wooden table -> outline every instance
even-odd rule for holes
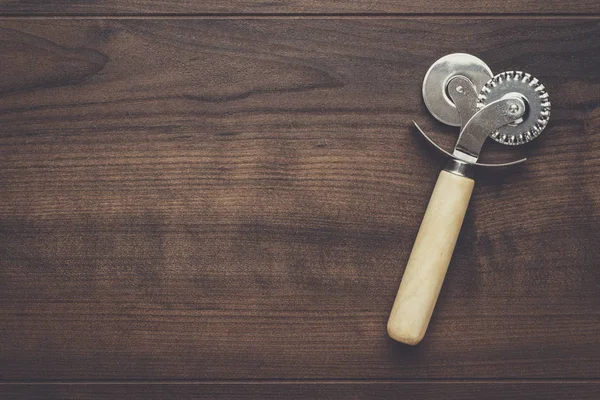
[[[444,399],[599,399],[600,392],[600,4],[597,0],[459,1],[409,0],[336,1],[286,0],[277,2],[164,0],[69,2],[2,0],[0,12],[0,398],[124,398],[311,399],[315,398]],[[410,120],[417,120],[448,149],[456,139],[456,131],[434,122],[423,105],[420,91],[423,74],[438,57],[460,51],[478,55],[496,72],[514,68],[531,72],[547,86],[553,105],[551,124],[540,139],[517,151],[486,143],[483,160],[512,160],[525,153],[529,159],[524,167],[480,178],[427,337],[417,348],[399,344],[386,337],[386,320],[437,173],[444,163],[415,133]]]

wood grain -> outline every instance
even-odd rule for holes
[[[600,22],[595,19],[321,19],[3,20],[0,26],[0,193],[0,377],[1,381],[183,379],[522,379],[599,379],[600,364],[599,270],[600,174]],[[479,178],[426,341],[414,349],[395,343],[385,335],[386,320],[430,194],[443,162],[413,132],[410,121],[416,119],[448,147],[457,134],[432,122],[420,100],[421,77],[435,59],[454,50],[470,52],[489,62],[494,71],[519,68],[538,76],[552,95],[553,118],[547,131],[523,151],[531,157],[522,169]],[[488,143],[485,157],[506,160],[518,157],[509,150]],[[335,388],[294,386],[302,399],[316,393],[344,393]],[[382,398],[395,388],[379,387]],[[589,393],[595,383],[575,393]]]
[[[508,398],[516,398],[520,400],[561,399],[596,400],[600,392],[599,383],[579,382],[526,382],[518,381],[501,383],[479,382],[438,382],[434,384],[427,382],[360,382],[356,383],[334,382],[322,382],[308,383],[296,382],[280,383],[276,382],[256,383],[243,382],[210,384],[204,383],[157,383],[153,384],[133,383],[68,384],[6,385],[0,386],[6,398],[25,398],[29,400],[54,399],[130,399],[134,398],[153,399],[175,398],[182,399],[280,399],[300,400],[305,399],[393,399],[417,400],[438,398],[448,400],[504,400]]]
[[[197,15],[232,14],[346,14],[354,15],[391,14],[437,14],[442,13],[465,14],[579,14],[600,13],[600,3],[595,0],[564,1],[558,0],[505,0],[501,1],[487,0],[480,1],[458,0],[421,0],[417,1],[399,0],[371,0],[367,1],[357,0],[340,1],[332,0],[291,0],[269,1],[241,0],[205,0],[201,1],[189,0],[145,0],[131,1],[109,0],[83,1],[8,0],[0,0],[0,15],[107,15],[172,15],[193,14]]]

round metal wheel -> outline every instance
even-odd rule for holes
[[[477,93],[494,76],[490,69],[483,61],[476,57],[465,53],[453,53],[445,56],[436,61],[429,69],[424,79],[422,90],[424,101],[429,111],[435,118],[444,123],[451,126],[461,126],[461,121],[457,108],[448,95],[447,90],[448,82],[455,76],[463,76],[469,79],[475,87]]]

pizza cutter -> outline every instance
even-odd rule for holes
[[[476,168],[492,168],[509,166],[521,163],[526,159],[500,164],[486,164],[478,162],[481,150],[488,136],[500,143],[508,145],[521,145],[534,139],[544,130],[549,120],[551,106],[547,92],[540,82],[529,74],[518,71],[507,71],[493,76],[491,70],[482,60],[469,54],[455,53],[441,58],[432,65],[425,76],[423,84],[423,94],[425,105],[434,117],[445,124],[460,127],[458,140],[451,154],[438,145],[413,121],[416,127],[426,140],[450,159],[441,172],[432,194],[405,270],[387,325],[388,334],[395,340],[411,345],[417,345],[424,336],[434,309],[465,215],[474,185],[473,173]]]

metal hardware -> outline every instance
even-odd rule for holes
[[[448,95],[448,84],[451,79],[456,76],[462,76],[468,79],[475,88],[476,93],[479,93],[482,87],[494,76],[490,69],[483,61],[476,57],[468,54],[460,53],[454,53],[443,57],[438,60],[431,66],[426,74],[423,82],[422,91],[424,102],[431,114],[440,121],[448,125],[455,126],[461,126],[461,120],[456,105]]]
[[[507,71],[492,77],[491,70],[478,58],[467,54],[456,53],[440,58],[431,66],[425,77],[422,90],[425,103],[431,114],[440,121],[452,126],[460,126],[459,138],[451,154],[438,145],[413,121],[417,129],[426,140],[442,153],[450,158],[467,164],[484,167],[504,167],[523,163],[526,159],[500,164],[485,164],[477,162],[483,145],[488,136],[499,142],[510,145],[523,144],[537,137],[547,125],[550,114],[550,102],[544,86],[535,78],[523,72]],[[455,162],[450,168],[453,172],[462,171],[463,167],[458,168]]]
[[[452,78],[448,83],[448,92],[449,96],[455,105],[460,117],[460,126],[465,126],[468,121],[473,117],[478,110],[477,104],[478,96],[478,92],[474,85],[468,78],[459,75]]]
[[[474,173],[473,164],[468,163],[460,160],[454,159],[449,159],[443,171],[446,171],[456,175],[473,179]]]
[[[414,126],[416,127],[418,132],[435,148],[441,153],[451,159],[454,159],[453,155],[434,142],[421,128],[414,120],[413,122]],[[476,162],[471,164],[478,167],[488,168],[499,167],[508,167],[523,163],[528,159],[524,158],[518,160],[505,163],[500,163],[492,164],[482,163]]]
[[[482,108],[470,118],[461,130],[460,135],[453,152],[454,157],[470,163],[476,162],[479,156],[482,147],[485,141],[490,134],[505,125],[513,122],[522,117],[525,112],[525,105],[524,101],[516,97],[508,97],[508,98],[497,100]]]

